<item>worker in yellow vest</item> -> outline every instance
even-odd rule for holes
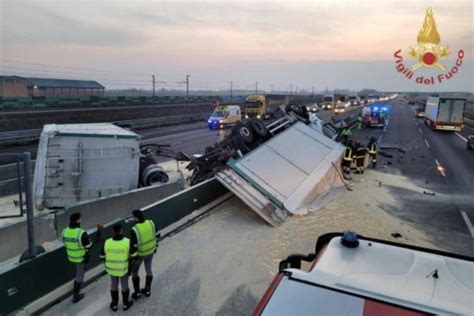
[[[85,295],[80,292],[84,279],[85,266],[87,263],[89,258],[88,249],[93,245],[86,231],[80,227],[81,217],[81,213],[74,213],[70,215],[70,222],[68,227],[63,230],[61,236],[67,253],[68,261],[75,265],[75,278],[73,290],[73,303],[76,303],[81,300]]]
[[[340,136],[340,140],[342,144],[347,145],[347,143],[349,139],[350,136],[352,136],[352,132],[351,132],[350,128],[346,127],[344,127],[341,132],[339,136]]]
[[[369,156],[372,162],[372,167],[375,168],[376,168],[377,160],[376,158],[377,154],[377,148],[376,139],[373,137],[371,137],[368,144],[367,148],[368,150]]]
[[[131,234],[131,241],[134,246],[136,246],[138,254],[132,269],[132,281],[134,289],[134,293],[132,295],[133,299],[139,299],[143,294],[149,298],[151,294],[151,285],[153,277],[152,268],[152,261],[157,248],[157,239],[156,241],[157,234],[154,222],[151,220],[146,220],[142,211],[137,209],[132,212],[133,217],[136,224],[132,227]],[[145,287],[140,290],[140,283],[139,270],[142,263],[144,263],[146,275],[145,283]]]
[[[130,293],[128,284],[129,274],[129,259],[136,256],[136,248],[134,248],[129,239],[123,236],[123,230],[122,225],[117,224],[112,227],[113,233],[113,237],[106,240],[101,250],[100,257],[104,260],[105,268],[111,279],[111,297],[112,301],[110,305],[111,310],[115,312],[118,308],[119,292],[118,293],[119,281],[121,286],[123,301],[123,310],[125,311],[129,309],[133,306],[133,301],[129,301],[129,295]]]

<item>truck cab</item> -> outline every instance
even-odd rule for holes
[[[331,110],[334,108],[335,104],[335,100],[334,95],[325,95],[323,98],[323,100],[321,108],[324,110]]]
[[[229,105],[225,106],[217,106],[211,115],[208,120],[208,125],[209,129],[214,129],[225,128],[233,125],[242,120],[242,118],[240,106],[236,105]]]
[[[279,95],[263,94],[261,95],[250,95],[246,97],[244,108],[245,117],[246,119],[251,118],[264,119],[268,118],[272,116],[275,110],[281,106],[285,106],[289,104],[289,97],[284,95]]]
[[[356,95],[349,95],[348,97],[348,101],[350,106],[356,106],[360,104],[360,98]]]

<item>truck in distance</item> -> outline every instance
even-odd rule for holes
[[[350,106],[355,106],[360,105],[360,98],[356,95],[349,95],[348,97],[348,101]]]
[[[289,103],[289,97],[285,95],[278,95],[263,94],[259,95],[251,95],[247,96],[245,101],[244,108],[245,118],[252,118],[265,119],[271,117],[273,112],[281,106],[287,106]]]
[[[379,100],[379,96],[375,94],[371,94],[369,95],[368,95],[367,99],[368,103],[372,103],[377,101]]]
[[[457,131],[462,131],[464,124],[464,118],[463,116],[465,107],[466,99],[460,98],[434,97],[428,97],[425,109],[424,121],[426,125],[436,130]]]
[[[211,129],[224,128],[229,126],[234,125],[242,119],[241,111],[240,106],[236,105],[228,105],[226,106],[217,106],[211,115],[208,120],[208,127]]]
[[[335,105],[335,99],[334,95],[330,94],[323,96],[323,101],[321,107],[324,110],[332,110]]]

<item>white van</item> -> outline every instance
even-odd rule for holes
[[[242,118],[240,106],[236,105],[228,105],[226,106],[217,106],[214,111],[211,115],[208,120],[208,127],[211,129],[224,128],[235,124],[243,119]]]

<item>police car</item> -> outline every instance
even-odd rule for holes
[[[253,315],[404,315],[449,314],[472,315],[474,310],[474,258],[423,248],[360,236],[352,232],[323,234],[317,241],[315,252],[307,255],[295,254],[280,262],[279,272],[267,289],[254,311]],[[303,262],[307,262],[309,269],[302,269]]]

